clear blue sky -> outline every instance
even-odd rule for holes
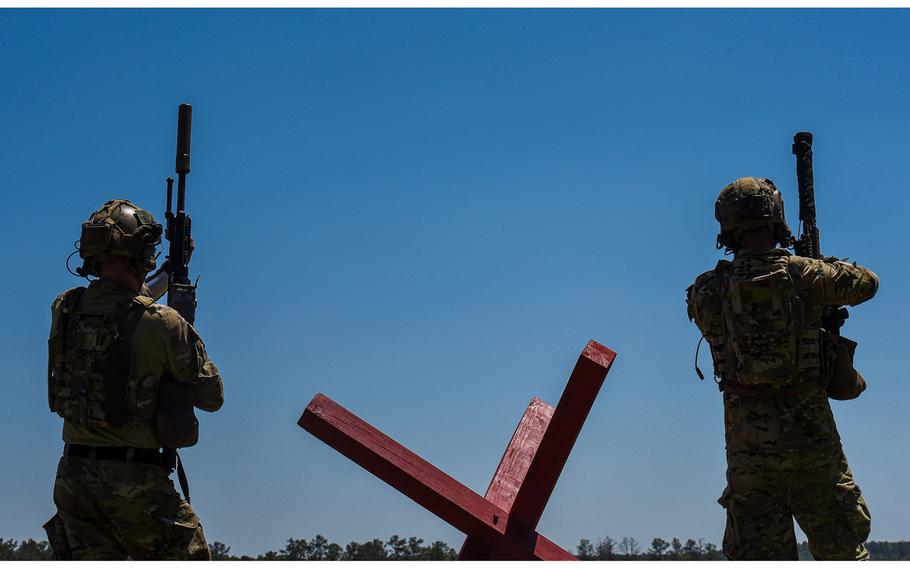
[[[725,485],[720,394],[691,371],[697,332],[685,317],[684,290],[695,276],[715,264],[713,202],[722,186],[740,175],[770,177],[783,189],[794,226],[796,206],[792,133],[808,129],[816,134],[816,183],[824,252],[854,259],[878,271],[882,284],[877,299],[854,310],[844,333],[861,341],[857,362],[871,385],[859,401],[833,404],[848,456],[873,513],[873,539],[910,539],[908,372],[907,162],[910,151],[908,11],[814,10],[367,11],[259,10],[0,11],[2,206],[7,254],[1,270],[6,322],[0,329],[5,392],[0,399],[0,538],[38,537],[53,508],[51,491],[60,442],[60,419],[46,410],[45,343],[52,297],[81,282],[63,269],[82,220],[107,198],[126,197],[162,215],[165,177],[173,172],[177,104],[194,104],[193,151],[188,203],[199,248],[191,270],[200,276],[198,327],[225,379],[226,403],[218,414],[201,416],[202,441],[184,453],[196,506],[210,540],[226,541],[238,553],[257,553],[318,532],[339,543],[400,534],[460,543],[460,534],[297,427],[296,419],[315,392],[324,392],[482,494],[522,411],[533,395],[555,403],[580,349],[592,337],[620,353],[542,519],[540,531],[568,548],[584,537],[703,537],[719,543],[725,516],[715,501]]]

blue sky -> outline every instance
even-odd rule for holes
[[[795,226],[796,200],[791,138],[797,129],[815,132],[817,198],[824,252],[858,261],[876,270],[883,282],[877,299],[854,310],[844,333],[861,341],[857,363],[871,384],[859,401],[833,404],[851,466],[873,512],[873,539],[908,539],[910,428],[906,419],[908,330],[906,162],[910,143],[909,12],[848,10],[426,10],[352,11],[310,10],[1,10],[0,23],[4,190],[0,195],[8,253],[1,269],[7,322],[0,329],[6,391],[0,402],[0,444],[7,456],[0,471],[0,538],[38,537],[52,511],[51,488],[61,446],[59,418],[45,410],[45,346],[50,302],[59,291],[80,284],[63,267],[83,219],[108,198],[126,197],[162,215],[165,177],[173,173],[176,108],[181,101],[194,104],[193,151],[188,203],[199,248],[191,272],[201,275],[197,326],[225,378],[226,402],[220,413],[202,416],[201,444],[184,452],[196,506],[210,540],[226,541],[236,553],[257,553],[318,532],[340,543],[399,534],[460,544],[460,534],[295,426],[313,394],[325,393],[482,494],[522,411],[533,395],[555,404],[580,349],[593,337],[619,353],[540,524],[540,531],[567,548],[583,537],[702,537],[719,543],[725,516],[715,501],[725,486],[721,399],[713,384],[697,382],[691,364],[698,333],[685,317],[684,290],[695,276],[715,264],[713,203],[719,189],[738,176],[770,177],[782,188]]]

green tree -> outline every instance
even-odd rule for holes
[[[423,540],[416,537],[411,537],[407,539],[402,538],[397,535],[393,535],[386,544],[390,551],[389,555],[389,559],[394,560],[415,560],[420,558],[422,550],[421,544]]]
[[[14,560],[17,546],[17,542],[13,539],[7,540],[0,538],[0,560]]]
[[[674,559],[682,559],[682,548],[683,550],[682,544],[678,538],[674,537],[671,541],[671,547]]]
[[[457,556],[457,552],[446,543],[442,541],[436,541],[429,546],[422,549],[420,560],[455,560]]]
[[[884,542],[869,541],[866,545],[871,555],[873,560],[906,560],[910,559],[910,541]]]
[[[592,560],[596,559],[596,552],[593,544],[587,539],[581,539],[576,549],[576,556],[581,560]]]
[[[724,560],[725,558],[722,553],[717,546],[712,543],[706,543],[704,549],[705,547],[705,551],[704,560]]]
[[[659,560],[663,558],[663,557],[670,545],[666,541],[661,538],[653,538],[648,553],[650,555],[654,558]]]
[[[343,549],[335,543],[330,543],[324,536],[317,534],[311,542],[308,555],[307,560],[340,560],[343,553]]]
[[[222,543],[214,540],[209,547],[213,560],[234,560],[237,558],[230,555],[230,547],[229,547]]]
[[[311,542],[304,539],[288,539],[286,546],[279,554],[280,559],[285,560],[340,560],[344,550],[338,545],[334,543],[330,543],[324,536],[317,534]]]
[[[32,539],[20,542],[13,559],[21,561],[32,560],[53,560],[54,556],[47,541],[36,541]]]
[[[363,543],[351,542],[345,547],[344,560],[385,560],[389,557],[385,547],[385,543],[379,539],[375,539]]]
[[[256,557],[257,560],[284,560],[284,558],[277,552],[271,550]]]
[[[299,539],[289,538],[284,548],[279,553],[279,558],[283,560],[306,560],[309,554],[309,543],[304,539]]]
[[[615,555],[614,549],[616,545],[616,541],[608,536],[598,539],[596,546],[596,558],[599,560],[606,560],[613,559]]]
[[[627,558],[631,558],[638,555],[640,552],[640,546],[636,539],[629,537],[623,537],[618,546],[620,553]]]
[[[698,547],[698,543],[693,539],[687,539],[686,543],[683,547],[682,551],[683,553],[683,557],[687,560],[694,560],[699,559],[700,555],[700,551]]]

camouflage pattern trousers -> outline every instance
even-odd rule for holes
[[[807,536],[810,551],[816,560],[865,560],[870,556],[864,545],[872,526],[869,510],[853,477],[842,449],[838,445],[828,452],[807,451],[767,454],[728,451],[727,487],[718,502],[726,509],[727,523],[723,546],[724,553],[730,560],[797,560],[797,545],[793,523],[793,517]]]
[[[130,559],[141,560],[166,559],[211,559],[199,519],[190,506],[177,492],[165,469],[159,466],[64,456],[60,459],[54,490],[54,498],[58,512],[45,526],[57,559],[87,560],[92,559],[109,560]]]

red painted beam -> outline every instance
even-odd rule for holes
[[[535,397],[524,413],[504,453],[484,498],[505,511],[510,511],[553,414],[554,408]],[[509,559],[497,554],[480,540],[469,535],[465,540],[458,556],[458,560],[472,560]]]
[[[592,340],[587,345],[580,356],[552,416],[509,513],[511,521],[532,529],[536,527],[602,384],[616,356],[615,352]]]
[[[530,403],[518,425],[503,456],[485,495],[486,499],[507,511],[511,509],[519,490],[523,484],[528,471],[553,415],[555,408],[535,397]]]
[[[322,394],[318,394],[309,404],[298,422],[301,427],[453,526],[491,548],[516,559],[573,560],[573,556],[544,537],[514,522],[510,523],[508,513],[482,497]]]

